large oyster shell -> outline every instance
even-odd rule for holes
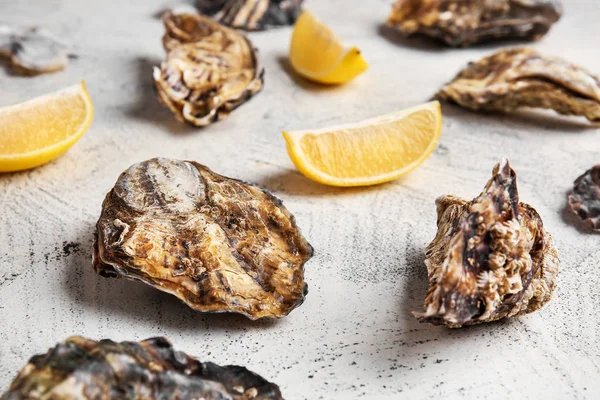
[[[592,121],[600,121],[600,79],[585,69],[560,58],[545,56],[530,48],[516,48],[512,49],[503,49],[475,63],[471,63],[437,93],[436,98],[453,101],[464,107],[475,110],[510,112],[522,107],[535,107],[552,109],[561,114],[584,116]]]
[[[396,0],[388,20],[388,25],[407,35],[418,33],[424,34],[442,41],[451,46],[468,46],[476,43],[499,39],[519,39],[536,40],[545,35],[550,28],[560,17],[562,13],[562,4],[557,0]]]
[[[600,165],[596,165],[577,178],[572,191],[568,197],[569,204],[573,211],[590,227],[595,230],[600,230]]]
[[[95,271],[106,277],[123,277],[144,282],[160,290],[173,294],[198,311],[213,312],[238,312],[252,319],[284,316],[303,302],[307,289],[304,279],[303,265],[312,255],[312,248],[300,233],[294,218],[278,199],[270,194],[245,183],[216,174],[204,166],[194,162],[157,158],[133,165],[121,175],[103,203],[102,213],[97,225],[94,264]]]
[[[9,57],[15,70],[23,74],[27,74],[31,75],[44,73],[55,72],[64,69],[67,65],[69,61],[69,46],[57,38],[47,30],[39,28],[31,28],[21,31],[15,29],[7,25],[0,24],[0,56]]]
[[[226,117],[236,108],[247,101],[262,89],[264,71],[258,64],[256,50],[245,36],[206,17],[194,14],[175,14],[168,12],[163,19],[166,30],[163,40],[164,47],[167,52],[167,59],[158,67],[154,68],[153,77],[159,98],[174,114],[180,120],[198,126],[205,126]]]
[[[203,363],[182,352],[174,350],[170,342],[164,338],[155,338],[137,342],[124,342],[118,343],[105,339],[98,342],[80,337],[72,337],[63,342],[59,343],[45,354],[34,356],[19,373],[7,392],[0,396],[0,400],[32,400],[55,399],[83,400],[102,399],[177,400],[181,399],[230,400],[283,400],[279,387],[243,367],[235,366],[220,366],[209,362]]]
[[[196,4],[199,11],[214,18],[221,23],[238,29],[242,29],[250,31],[262,30],[274,27],[294,24],[302,10],[302,4],[303,0],[197,0]]]
[[[558,256],[551,235],[545,231],[541,219],[533,207],[519,202],[515,173],[504,158],[494,169],[492,177],[481,194],[471,202],[452,196],[442,196],[436,200],[438,219],[438,232],[434,240],[426,249],[426,262],[429,279],[429,288],[425,303],[425,312],[415,314],[421,322],[458,327],[492,321],[532,312],[540,308],[550,300],[559,268]]]

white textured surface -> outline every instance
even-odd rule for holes
[[[170,3],[158,1],[0,0],[0,20],[26,25],[42,23],[57,34],[71,39],[79,56],[65,72],[33,78],[18,77],[0,69],[0,106],[21,101],[86,79],[97,110],[90,132],[63,157],[32,171],[0,176],[0,393],[30,357],[71,335],[120,340],[166,335],[181,349],[204,360],[245,365],[280,385],[286,399],[469,398],[600,398],[599,236],[580,232],[565,208],[565,195],[577,175],[600,160],[600,131],[583,120],[559,118],[550,113],[482,116],[445,104],[441,145],[424,165],[400,181],[372,188],[341,190],[313,184],[294,171],[280,133],[282,129],[300,129],[354,121],[424,102],[468,61],[484,56],[502,45],[491,45],[463,50],[446,49],[425,40],[387,40],[379,30],[391,7],[388,0],[307,0],[307,4],[341,36],[361,47],[372,68],[353,83],[337,88],[320,88],[291,77],[285,64],[290,28],[252,34],[267,70],[265,90],[224,121],[202,131],[181,124],[156,103],[151,84],[151,67],[163,57],[160,39],[164,28],[152,15]],[[310,291],[305,304],[281,321],[252,323],[242,317],[194,313],[169,296],[137,283],[105,279],[95,275],[90,262],[93,231],[103,198],[121,172],[135,162],[158,156],[196,160],[223,174],[259,184],[282,197],[317,252],[305,268]],[[522,200],[536,206],[561,253],[562,269],[554,298],[542,311],[516,320],[456,331],[419,324],[408,312],[420,308],[426,285],[423,250],[436,233],[434,198],[448,192],[470,198],[479,193],[501,155],[509,158],[518,173]],[[600,8],[595,0],[567,0],[564,19],[534,48],[566,57],[599,73]]]

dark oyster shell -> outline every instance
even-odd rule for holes
[[[535,107],[552,109],[561,114],[584,116],[592,121],[600,121],[600,79],[583,68],[556,57],[544,56],[529,48],[516,48],[507,50],[501,50],[475,63],[471,63],[457,75],[455,79],[440,90],[435,96],[440,99],[453,101],[464,107],[475,110],[510,112],[522,107]]]
[[[69,61],[69,46],[59,40],[46,30],[38,28],[31,28],[24,31],[18,31],[7,25],[0,24],[0,56],[9,57],[13,66],[17,72],[27,75],[31,75],[54,72],[64,69],[67,65]]]
[[[451,46],[468,46],[475,43],[499,39],[521,39],[536,40],[545,35],[552,25],[562,16],[562,4],[557,0],[397,0],[388,19],[388,25],[407,35],[418,33],[427,35],[442,41]]]
[[[537,310],[550,300],[559,268],[558,255],[551,236],[544,229],[542,221],[534,208],[524,203],[519,203],[515,173],[505,158],[494,168],[493,176],[480,196],[469,202],[453,196],[442,196],[436,200],[438,219],[438,234],[426,250],[426,262],[429,279],[429,288],[425,303],[425,313],[413,313],[420,321],[454,328],[517,316]]]
[[[198,9],[204,14],[211,16],[216,20],[224,24],[238,29],[242,29],[250,31],[263,30],[274,27],[294,24],[302,10],[302,0],[197,0],[196,4]]]
[[[168,54],[160,68],[155,67],[153,77],[160,101],[170,109],[179,120],[198,126],[205,126],[226,117],[235,109],[247,101],[262,89],[264,70],[258,64],[256,50],[245,36],[206,17],[194,14],[177,14],[167,13],[163,19],[166,29],[163,39],[163,45]]]
[[[79,337],[72,337],[49,350],[46,354],[34,356],[13,381],[8,391],[1,396],[0,400],[29,400],[58,399],[81,400],[102,399],[177,400],[182,399],[229,400],[281,400],[282,396],[279,387],[243,367],[235,366],[219,366],[210,362],[202,363],[180,351],[175,351],[166,338],[154,338],[139,342],[125,342],[117,343],[110,340],[95,341]]]
[[[144,282],[158,289],[175,295],[193,309],[208,312],[238,312],[252,319],[284,316],[303,302],[307,289],[304,279],[304,264],[312,255],[312,248],[300,233],[294,218],[278,199],[272,195],[248,184],[216,174],[204,166],[194,162],[157,158],[133,165],[120,176],[115,186],[107,195],[97,227],[94,261],[94,269],[105,277],[123,277]]]
[[[574,187],[568,198],[569,205],[576,214],[589,226],[595,230],[600,230],[600,165],[597,165],[587,171],[574,182]]]

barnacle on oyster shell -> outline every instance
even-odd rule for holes
[[[304,279],[304,264],[312,255],[312,248],[300,233],[294,218],[276,197],[257,188],[239,181],[221,176],[195,162],[157,158],[133,165],[122,174],[104,201],[97,227],[94,260],[94,269],[105,277],[123,277],[144,282],[158,289],[175,295],[193,309],[208,312],[238,312],[252,319],[284,316],[303,302],[307,289]]]
[[[302,0],[197,0],[196,5],[200,12],[213,18],[221,23],[238,29],[242,29],[251,31],[269,29],[267,28],[294,24],[302,10]]]
[[[577,178],[572,191],[568,197],[568,201],[571,208],[588,226],[595,230],[600,230],[600,165],[596,165]]]
[[[418,33],[427,35],[442,41],[451,46],[467,46],[480,42],[501,39],[519,39],[536,40],[545,35],[552,25],[562,16],[562,4],[557,0],[396,0],[388,20],[388,25],[407,35]]]
[[[137,342],[114,342],[108,339],[96,341],[80,337],[71,337],[43,354],[34,356],[21,370],[6,392],[0,396],[0,400],[29,400],[58,399],[81,400],[104,399],[152,399],[175,400],[181,399],[230,400],[283,400],[279,387],[243,367],[235,366],[220,366],[210,362],[201,362],[180,351],[176,351],[168,340],[160,337]]]
[[[455,77],[453,81],[442,88],[435,96],[439,99],[452,101],[462,106],[474,110],[510,112],[522,107],[534,107],[552,109],[561,114],[584,116],[591,121],[600,121],[600,79],[585,69],[560,58],[545,56],[528,47],[501,50],[475,63],[471,63]]]
[[[493,176],[479,196],[470,202],[454,196],[442,196],[436,200],[438,233],[432,243],[427,247],[425,263],[428,269],[429,289],[425,301],[425,313],[413,313],[422,322],[457,327],[493,321],[532,312],[540,308],[550,300],[559,268],[559,260],[551,235],[545,231],[540,217],[532,206],[519,202],[515,173],[505,158],[493,169]]]
[[[38,28],[31,28],[24,31],[19,31],[7,25],[0,25],[0,56],[9,57],[16,70],[24,74],[38,74],[58,71],[64,69],[67,65],[69,61],[69,46],[56,38],[49,31]]]
[[[226,117],[236,108],[247,101],[262,89],[264,71],[258,64],[256,50],[245,36],[206,17],[194,14],[179,14],[167,13],[163,19],[166,30],[163,40],[164,47],[167,52],[167,58],[159,68],[155,66],[153,74],[154,81],[160,101],[170,109],[179,120],[198,126],[205,126]]]

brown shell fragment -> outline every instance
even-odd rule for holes
[[[0,400],[33,400],[56,399],[83,400],[102,399],[177,400],[181,399],[230,400],[283,400],[279,387],[243,367],[235,366],[220,366],[209,362],[203,363],[185,353],[175,350],[167,339],[159,337],[138,342],[114,342],[108,339],[96,341],[80,337],[72,337],[63,342],[59,343],[45,354],[34,356],[13,381],[8,391],[0,396]]]
[[[205,126],[226,117],[235,109],[247,101],[262,89],[264,71],[258,64],[256,50],[245,36],[206,17],[193,14],[177,14],[167,13],[163,19],[166,29],[163,39],[163,45],[168,54],[160,68],[155,67],[153,74],[154,81],[160,101],[169,108],[180,121],[187,122],[197,126]]]
[[[197,0],[196,5],[200,12],[213,18],[223,24],[229,26],[250,31],[263,30],[278,26],[293,25],[301,13],[303,0]]]
[[[568,198],[569,205],[576,214],[589,226],[593,229],[600,231],[600,165],[596,165],[577,178],[574,183],[574,187]]]
[[[522,315],[537,310],[550,300],[559,268],[559,260],[551,235],[545,231],[541,219],[533,207],[519,201],[516,183],[516,174],[504,158],[494,169],[492,178],[479,196],[470,202],[453,196],[442,196],[436,200],[438,219],[438,232],[432,243],[427,247],[425,264],[428,270],[429,288],[425,303],[425,313],[413,313],[420,321],[454,328]]]
[[[600,79],[585,69],[557,57],[544,56],[529,48],[516,48],[507,50],[501,50],[475,63],[471,63],[455,77],[453,81],[442,88],[435,96],[439,99],[452,101],[462,106],[474,110],[510,112],[522,107],[534,107],[552,109],[560,114],[584,116],[591,121],[600,121]]]
[[[396,0],[388,20],[388,25],[407,35],[416,34],[423,34],[437,39],[453,47],[465,47],[476,43],[501,39],[516,39],[537,40],[546,34],[550,28],[562,16],[562,4],[557,0]]]
[[[165,292],[175,295],[193,309],[205,312],[236,312],[253,319],[268,317],[282,317],[303,303],[307,288],[304,279],[304,264],[312,255],[313,249],[300,233],[294,218],[276,197],[255,187],[236,180],[224,177],[195,162],[156,158],[132,166],[122,174],[104,201],[101,216],[97,224],[94,264],[95,271],[106,277],[122,277],[143,282]]]
[[[28,75],[31,75],[54,72],[64,69],[68,65],[69,59],[69,46],[59,40],[46,30],[38,28],[33,28],[23,31],[18,31],[7,25],[0,25],[0,56],[9,57],[13,66],[17,72]]]

